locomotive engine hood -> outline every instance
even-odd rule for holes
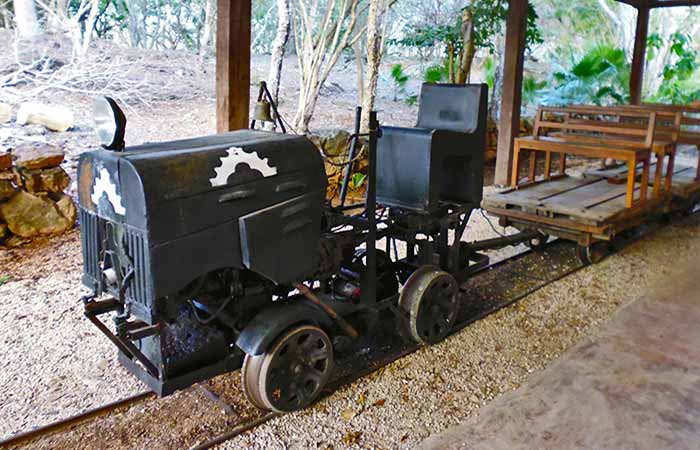
[[[317,252],[307,250],[317,247],[321,228],[321,213],[327,183],[322,159],[316,147],[306,137],[251,130],[240,131],[198,138],[130,147],[123,151],[96,150],[82,155],[79,163],[78,184],[85,263],[85,284],[102,292],[105,251],[118,261],[116,271],[125,276],[132,268],[134,274],[125,296],[149,309],[155,300],[176,293],[198,277],[219,269],[250,269],[276,283],[286,283],[312,272],[318,263]],[[286,263],[279,258],[279,251],[299,256],[296,264]]]
[[[264,192],[265,179],[274,177],[276,181],[297,181],[297,190],[302,186],[323,189],[326,183],[321,159],[315,146],[307,138],[260,131],[245,130],[218,135],[184,140],[141,145],[128,148],[123,153],[100,149],[81,155],[78,172],[80,206],[104,219],[129,225],[144,230],[148,229],[153,243],[181,236],[229,218],[222,213],[202,217],[184,209],[185,204],[191,204],[190,199],[209,193],[219,195],[217,204],[221,205],[237,199],[242,200],[247,196],[235,188],[244,185],[255,185],[259,187],[253,195],[257,198],[256,206],[266,203],[273,203],[280,196],[272,195],[267,202],[263,195],[284,192],[284,187]],[[154,221],[158,216],[166,220],[162,224]]]

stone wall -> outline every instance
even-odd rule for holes
[[[65,156],[61,148],[46,144],[23,144],[9,152],[0,152],[0,245],[16,246],[38,237],[55,235],[64,233],[75,226],[77,210],[71,197],[64,193],[70,183],[70,177],[60,166]]]
[[[327,198],[334,204],[338,203],[341,185],[346,167],[343,163],[347,162],[350,143],[351,134],[344,130],[322,130],[306,136],[324,153],[326,175],[328,179]],[[352,165],[352,174],[366,174],[368,162],[367,155],[367,143],[361,140],[358,150],[357,160]],[[366,183],[356,186],[351,183],[348,193],[347,204],[362,202],[365,195]]]

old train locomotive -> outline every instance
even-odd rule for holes
[[[111,98],[97,101],[96,120],[104,148],[83,154],[79,166],[80,215],[84,261],[84,282],[93,292],[84,299],[86,316],[118,347],[120,362],[161,396],[203,380],[242,367],[243,386],[250,401],[264,410],[287,411],[303,408],[316,398],[332,372],[334,352],[345,343],[385,326],[387,314],[415,341],[430,344],[446,337],[459,311],[458,280],[488,262],[477,250],[539,238],[533,232],[473,246],[460,241],[471,213],[481,202],[486,119],[487,88],[483,85],[425,85],[422,94],[417,128],[379,127],[374,112],[370,123],[368,194],[363,205],[331,205],[325,200],[326,180],[322,155],[306,137],[247,130],[206,137],[130,147],[124,147],[125,117]],[[112,312],[114,326],[108,326],[101,317]],[[376,250],[379,240],[386,242],[386,251]]]

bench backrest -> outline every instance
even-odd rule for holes
[[[566,108],[573,110],[597,110],[605,112],[646,112],[653,111],[657,113],[657,121],[656,134],[659,139],[673,139],[674,134],[677,130],[678,135],[674,142],[693,145],[700,147],[700,108],[696,108],[692,106],[672,105],[642,104],[644,105],[620,105],[609,107],[603,107],[583,105],[575,105]]]
[[[546,107],[539,106],[536,116],[533,133],[536,138],[550,131],[562,131],[567,132],[574,131],[594,133],[605,135],[625,136],[642,140],[647,147],[651,147],[654,140],[657,123],[657,113],[653,111],[603,111],[597,108],[588,109],[584,107],[568,108]],[[609,118],[604,120],[600,117],[605,116]]]

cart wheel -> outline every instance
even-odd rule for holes
[[[246,355],[242,370],[242,382],[246,396],[252,404],[260,408],[277,412],[289,412],[305,408],[317,398],[330,376],[333,364],[333,349],[330,338],[323,330],[315,326],[303,325],[291,329],[280,336],[268,351],[260,355]]]
[[[439,342],[447,336],[455,323],[459,309],[458,292],[458,284],[453,276],[432,266],[423,266],[415,271],[408,279],[402,290],[399,300],[400,307],[409,314],[409,332],[412,339],[418,343],[427,344],[433,344]]]
[[[525,242],[525,245],[533,251],[537,251],[541,250],[545,247],[549,240],[550,236],[544,233],[538,232],[538,235]]]
[[[589,265],[598,263],[611,253],[610,245],[606,242],[596,242],[588,246],[579,245],[577,249],[578,256],[581,262],[585,265]]]

